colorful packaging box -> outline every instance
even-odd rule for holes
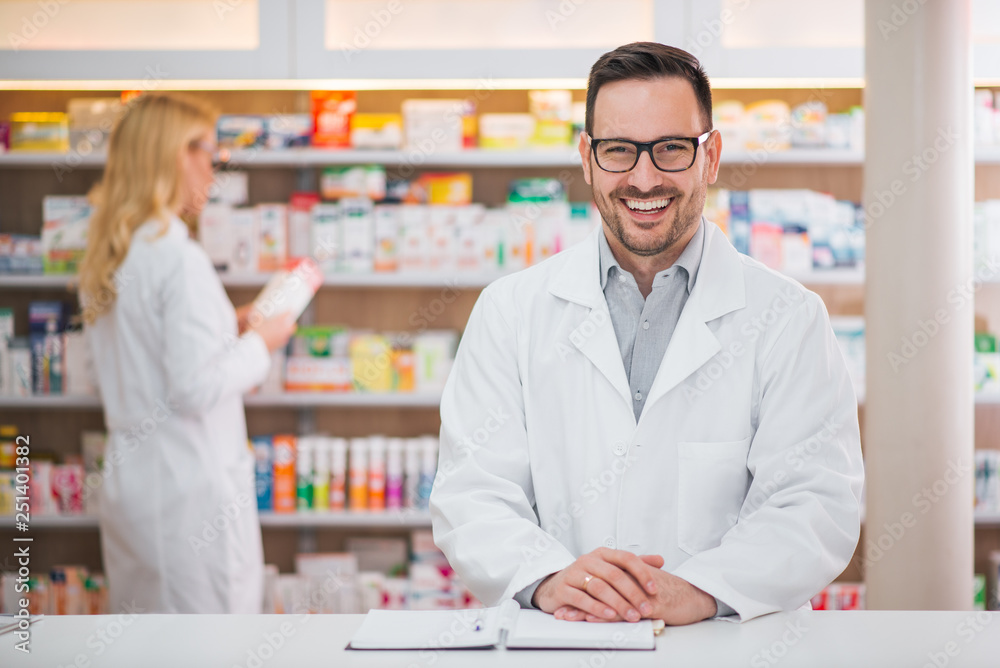
[[[258,511],[273,511],[274,462],[272,442],[270,436],[256,436],[251,439],[251,446],[254,452],[255,464],[255,483],[257,502]]]
[[[403,138],[403,119],[402,114],[392,113],[355,113],[350,122],[350,140],[352,147],[360,149],[398,149],[402,146]]]
[[[10,151],[19,151],[64,152],[69,152],[69,130],[67,114],[60,112],[19,112],[10,114]]]
[[[221,115],[217,122],[217,139],[219,148],[234,149],[244,149],[256,147],[264,147],[266,142],[266,123],[264,117],[251,115]]]
[[[356,92],[352,91],[312,91],[310,95],[311,99],[314,130],[312,140],[313,146],[332,148],[346,148],[350,146],[350,132],[351,120],[357,108]]]
[[[296,507],[296,478],[295,463],[296,439],[294,435],[283,434],[273,436],[272,440],[273,454],[273,508],[275,512],[283,513],[294,512]]]
[[[266,117],[266,137],[265,144],[267,148],[276,150],[309,146],[311,142],[313,133],[313,116],[309,114],[279,114]]]
[[[48,195],[43,198],[43,224],[41,238],[44,270],[45,274],[75,274],[86,250],[87,232],[92,209],[87,198],[82,196],[64,196]]]
[[[260,204],[256,207],[257,213],[257,222],[259,235],[258,242],[258,254],[259,270],[263,272],[270,272],[279,270],[284,266],[287,260],[287,212],[285,204]]]

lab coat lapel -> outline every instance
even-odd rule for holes
[[[704,364],[721,350],[721,344],[706,323],[746,305],[746,299],[741,258],[716,225],[706,221],[706,240],[695,286],[680,316],[646,400],[643,415],[651,409],[652,405]]]
[[[549,289],[551,294],[584,307],[573,327],[570,340],[606,378],[620,395],[631,411],[631,400],[628,382],[606,300],[600,285],[598,234],[602,234],[602,228],[599,224],[592,234],[575,248],[565,251],[568,255],[566,264],[553,279]]]

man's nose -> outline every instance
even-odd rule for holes
[[[660,184],[662,177],[662,172],[656,168],[652,161],[651,157],[647,151],[643,151],[639,156],[638,162],[629,174],[628,184],[642,191],[648,191]]]

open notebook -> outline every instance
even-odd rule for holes
[[[552,615],[536,610],[521,610],[515,601],[509,600],[496,607],[477,610],[413,611],[371,610],[347,646],[354,650],[452,649],[483,649],[503,647],[510,649],[593,649],[654,650],[654,627],[652,621],[605,623],[574,622],[555,619]]]

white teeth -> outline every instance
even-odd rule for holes
[[[665,207],[669,204],[672,198],[664,198],[666,199],[648,200],[638,200],[628,199],[624,200],[626,204],[630,209],[644,211],[657,209]]]

